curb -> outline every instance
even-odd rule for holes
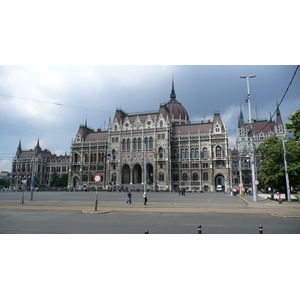
[[[282,215],[274,214],[270,214],[270,216],[281,218],[300,218],[300,215]]]
[[[109,210],[105,210],[107,211],[80,211],[80,213],[89,214],[103,214],[112,212]]]

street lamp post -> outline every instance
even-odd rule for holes
[[[253,201],[257,201],[257,190],[255,182],[256,181],[255,170],[255,156],[254,152],[253,135],[253,127],[252,122],[253,124],[251,113],[250,93],[249,80],[249,78],[253,78],[257,76],[255,75],[251,75],[249,76],[240,76],[240,78],[246,78],[247,80],[247,94],[246,103],[248,103],[249,116],[250,132],[250,147],[251,161],[252,177],[253,197]]]

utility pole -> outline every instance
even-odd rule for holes
[[[147,165],[146,160],[146,142],[144,145],[144,192],[147,192],[147,181],[146,183],[147,177],[147,173],[146,175],[147,168],[146,163]]]
[[[287,169],[286,151],[286,150],[284,138],[282,138],[282,141],[284,153],[284,160],[285,174],[286,182],[287,196],[287,200],[290,201],[291,201],[290,188],[289,179]]]
[[[34,177],[35,173],[35,162],[36,150],[36,146],[34,149],[33,159],[32,166],[31,184],[31,195],[30,200],[33,200],[33,193],[34,185],[35,181],[34,183],[35,175]]]
[[[256,75],[252,75],[250,76],[240,76],[240,78],[246,78],[247,80],[247,90],[248,94],[246,100],[245,100],[248,105],[249,114],[250,134],[250,149],[251,155],[250,157],[252,173],[252,178],[253,196],[253,201],[257,202],[257,188],[255,183],[254,183],[256,179],[255,164],[255,157],[253,139],[253,121],[251,115],[250,95],[249,80],[249,78],[253,78],[257,76]]]

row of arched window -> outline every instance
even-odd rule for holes
[[[163,128],[164,124],[162,120],[161,120],[159,124],[159,127],[162,128]],[[114,128],[115,133],[117,130],[118,132],[118,127],[115,123]],[[147,124],[148,129],[152,123],[149,121],[148,120]],[[129,123],[125,123],[125,127],[127,128],[129,127]]]
[[[142,150],[142,138],[134,138],[132,141],[132,146],[131,145],[131,141],[128,137],[128,139],[123,139],[122,142],[122,150],[125,151],[130,151],[132,147],[132,151],[133,150]],[[154,140],[151,136],[150,138],[146,137],[144,140],[144,144],[146,145],[146,149],[153,149]]]
[[[85,153],[84,156],[84,161],[85,163],[94,162],[103,162],[105,157],[105,153],[93,153],[90,155],[87,153]],[[80,159],[80,155],[77,153],[75,153],[73,157],[73,162],[75,163],[79,162]]]
[[[183,172],[181,178],[182,181],[188,181],[190,177],[189,173],[187,172]],[[197,172],[193,172],[191,178],[192,181],[198,181],[199,179],[199,173]],[[207,181],[209,180],[209,176],[208,172],[203,172],[202,175],[202,181]],[[179,181],[179,174],[176,172],[175,171],[172,175],[172,180],[175,181]]]
[[[197,158],[195,159],[199,158],[199,149],[197,148],[191,148],[190,150],[188,149],[181,149],[180,158],[183,159],[191,158],[192,159]],[[223,157],[223,149],[219,146],[218,145],[215,149],[215,155],[218,159],[219,158]],[[207,159],[208,157],[208,150],[205,146],[202,150],[201,157],[203,159]],[[179,154],[177,149],[173,149],[172,155],[172,159],[179,159]]]

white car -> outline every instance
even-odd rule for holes
[[[222,185],[217,185],[216,190],[216,192],[222,192],[223,190]]]

